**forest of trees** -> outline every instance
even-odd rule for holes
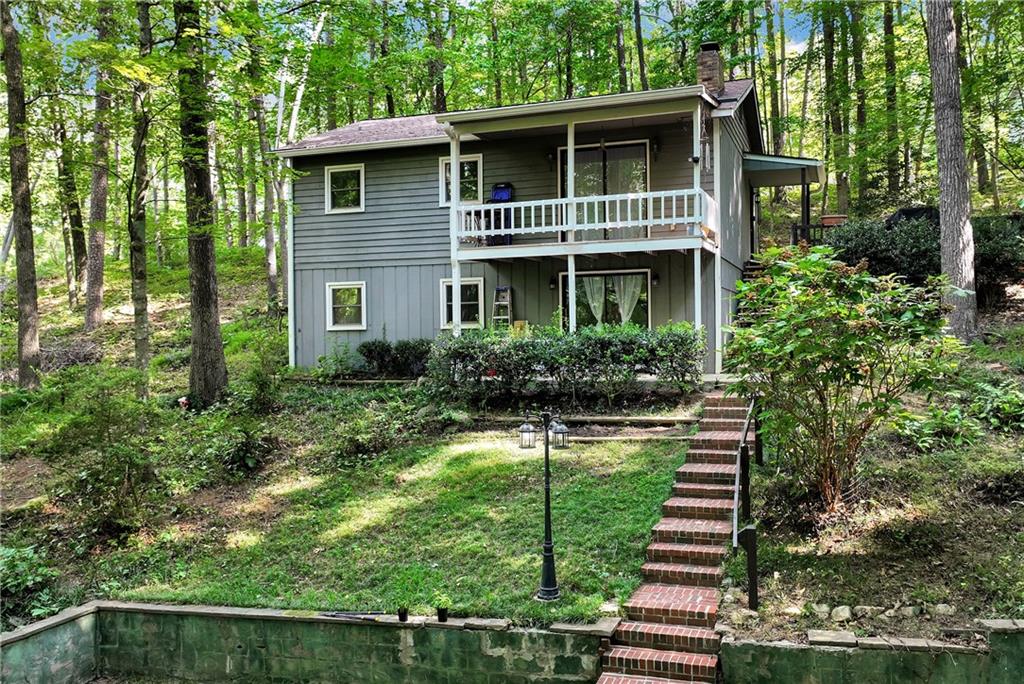
[[[193,366],[190,392],[200,404],[216,400],[226,381],[217,310],[216,247],[259,246],[265,250],[267,307],[275,312],[285,300],[287,170],[272,149],[351,121],[675,86],[694,82],[697,45],[715,39],[728,57],[728,78],[755,78],[769,153],[817,157],[825,161],[829,180],[815,191],[815,211],[875,216],[909,204],[938,202],[936,119],[926,26],[932,11],[923,0],[870,2],[737,0],[274,0],[1,0],[8,123],[0,211],[4,217],[3,264],[16,244],[21,382],[31,387],[38,367],[38,332],[34,314],[37,278],[64,277],[69,306],[79,312],[86,331],[103,326],[104,264],[128,258],[131,264],[136,364],[147,365],[147,272],[187,260],[191,271]],[[952,8],[971,211],[1000,213],[1020,208],[1024,176],[1024,10],[1018,0],[955,3]],[[795,200],[779,192],[761,199],[769,217],[796,213]]]

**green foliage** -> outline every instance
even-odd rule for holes
[[[893,424],[894,431],[921,453],[927,453],[937,449],[944,449],[964,446],[974,443],[981,435],[981,429],[978,423],[959,406],[944,407],[930,404],[925,415],[917,415],[903,410],[896,415]]]
[[[1024,390],[1019,382],[986,373],[982,374],[962,373],[956,377],[955,388],[947,395],[965,407],[968,414],[980,421],[992,430],[1008,432],[1024,432]]]
[[[696,389],[702,375],[704,351],[703,335],[688,324],[670,324],[650,331],[633,324],[584,327],[574,334],[566,334],[556,327],[539,328],[525,335],[506,330],[466,330],[459,336],[443,335],[435,342],[428,364],[429,389],[434,395],[442,398],[463,400],[482,405],[497,399],[521,402],[543,390],[542,379],[551,378],[550,392],[575,401],[587,395],[599,395],[611,406],[619,399],[636,393],[638,376],[642,373],[658,374],[663,384],[684,392]]]
[[[356,350],[366,361],[371,374],[380,377],[385,377],[391,374],[395,362],[393,344],[384,338],[378,340],[367,340],[359,344]]]
[[[394,373],[401,377],[410,377],[414,378],[422,376],[426,372],[427,362],[433,341],[428,338],[402,340],[395,342],[393,347],[394,365]]]
[[[280,374],[287,362],[287,352],[280,339],[273,335],[264,331],[259,331],[251,336],[249,344],[253,357],[245,371],[241,382],[231,386],[232,398],[244,412],[260,415],[269,413],[280,404],[281,382]]]
[[[10,621],[12,616],[22,616],[41,617],[56,611],[57,604],[50,589],[54,579],[60,574],[34,546],[12,547],[0,544],[0,624],[5,630],[12,625]]]
[[[425,434],[433,425],[443,422],[443,417],[436,416],[431,408],[420,403],[418,392],[401,392],[388,397],[372,400],[350,412],[345,420],[339,424],[332,437],[332,450],[335,461],[344,467],[353,467],[379,459],[382,455]]]
[[[938,226],[923,220],[904,220],[889,228],[881,220],[852,220],[827,232],[827,241],[847,264],[854,265],[863,260],[867,261],[869,271],[876,275],[898,274],[907,278],[909,282],[919,285],[925,284],[928,278],[939,274],[941,270]],[[1018,281],[1024,271],[1024,219],[1009,217],[977,217],[972,219],[975,243],[975,269],[979,304],[988,305],[1001,301],[1007,284]]]
[[[800,247],[768,250],[760,257],[766,268],[762,276],[738,287],[739,313],[725,368],[740,379],[730,389],[741,395],[761,397],[762,419],[783,457],[782,462],[830,511],[839,507],[856,472],[858,456],[865,438],[899,407],[901,398],[909,392],[926,390],[951,368],[951,357],[959,350],[954,340],[944,337],[940,286],[931,282],[924,287],[910,286],[893,277],[878,277],[835,260],[833,249]]]

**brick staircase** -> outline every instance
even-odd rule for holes
[[[602,657],[603,672],[597,684],[677,684],[681,682],[716,682],[720,637],[714,630],[717,617],[721,565],[731,541],[736,452],[740,441],[747,406],[745,400],[714,393],[707,395],[698,432],[691,437],[686,463],[677,470],[672,496],[663,505],[663,518],[654,526],[645,564],[641,567],[644,582],[625,603],[627,617],[619,625]]]

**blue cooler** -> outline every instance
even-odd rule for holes
[[[495,204],[508,203],[514,201],[514,186],[510,183],[496,183],[492,187],[489,199],[486,204]],[[504,227],[512,227],[512,209],[505,209],[496,218],[495,225],[490,227],[492,231],[497,231]],[[512,234],[495,234],[486,236],[486,245],[491,246],[506,246],[512,244]]]

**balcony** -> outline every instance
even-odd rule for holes
[[[665,250],[716,248],[718,205],[704,189],[683,189],[521,201],[480,205],[459,205],[456,209],[456,239],[459,259],[477,259],[612,253]]]

